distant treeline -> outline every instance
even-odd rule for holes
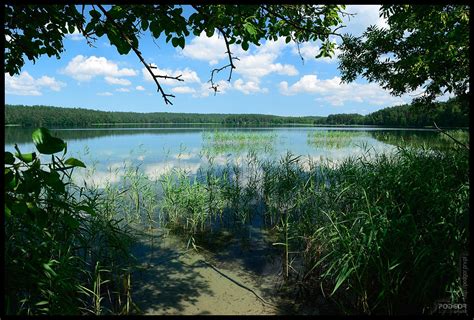
[[[40,126],[51,127],[88,127],[99,124],[109,124],[132,123],[142,124],[149,123],[163,123],[167,124],[188,123],[209,123],[235,125],[254,125],[277,124],[306,124],[310,125],[319,121],[322,117],[313,116],[303,117],[288,117],[271,115],[255,114],[209,114],[187,113],[171,113],[163,112],[149,113],[100,111],[80,108],[66,108],[36,105],[32,106],[14,105],[5,105],[5,124],[17,124],[26,127],[36,127]]]
[[[452,98],[445,102],[437,102],[431,107],[415,104],[408,104],[385,108],[369,114],[365,116],[358,114],[339,114],[329,115],[325,120],[325,124],[365,125],[404,127],[418,127],[433,126],[434,121],[438,126],[449,127],[469,127],[469,102],[468,98]]]
[[[158,112],[154,113],[116,112],[101,111],[78,108],[66,108],[36,105],[32,106],[14,105],[5,105],[5,124],[14,124],[26,127],[89,127],[99,124],[111,124],[134,123],[140,124],[151,123],[165,123],[169,124],[188,123],[211,123],[227,125],[238,125],[242,126],[255,125],[303,124],[308,125],[366,125],[408,127],[415,127],[432,126],[434,120],[439,126],[450,127],[464,127],[469,126],[469,103],[467,99],[452,98],[446,102],[440,102],[430,108],[414,105],[402,105],[383,109],[364,116],[359,114],[334,114],[326,117],[318,116],[292,117],[256,114],[211,114]]]

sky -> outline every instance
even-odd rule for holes
[[[157,74],[181,75],[184,81],[168,80],[160,81],[166,93],[174,94],[176,98],[171,98],[173,105],[166,105],[150,76],[133,51],[126,55],[120,55],[105,36],[99,38],[91,48],[83,36],[76,32],[65,37],[64,44],[65,50],[59,59],[45,55],[33,63],[27,59],[19,75],[12,76],[5,74],[5,104],[42,105],[82,108],[107,111],[210,113],[254,113],[287,116],[323,116],[340,113],[352,113],[367,114],[386,107],[409,103],[418,92],[395,97],[375,83],[369,83],[362,77],[349,84],[341,84],[337,54],[332,58],[314,59],[318,52],[317,44],[313,42],[306,43],[300,46],[301,60],[296,45],[292,42],[286,44],[284,38],[273,41],[262,41],[259,47],[251,44],[248,52],[236,47],[231,47],[233,54],[241,60],[236,61],[231,81],[227,82],[228,68],[215,75],[215,82],[219,83],[219,91],[215,96],[209,82],[212,69],[228,64],[224,39],[216,33],[210,38],[205,35],[187,37],[185,49],[175,48],[162,37],[155,39],[148,35],[142,38],[139,47],[146,61],[158,67],[153,71]],[[342,33],[349,33],[358,36],[370,25],[388,27],[384,18],[379,17],[379,5],[347,5],[346,11],[357,15],[344,19],[345,28],[338,30]],[[335,37],[333,41],[338,43],[339,38]],[[447,96],[439,100],[447,100]]]

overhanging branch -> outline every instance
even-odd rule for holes
[[[154,67],[146,63],[140,51],[135,47],[130,39],[127,35],[122,29],[122,28],[109,14],[102,5],[99,4],[98,7],[104,14],[111,23],[116,27],[123,39],[127,41],[131,48],[133,50],[152,77],[153,80],[157,86],[157,91],[160,92],[166,104],[174,105],[173,104],[168,97],[175,97],[174,95],[165,93],[162,87],[156,78],[174,79],[180,81],[185,81],[179,78],[183,75],[180,75],[176,77],[169,76],[155,75],[152,70]]]

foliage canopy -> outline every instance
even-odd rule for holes
[[[212,88],[217,91],[217,86],[213,81],[214,73],[230,67],[229,81],[235,67],[233,61],[239,57],[233,57],[230,48],[231,44],[240,45],[243,50],[248,50],[250,42],[258,46],[262,39],[271,39],[276,40],[280,37],[285,37],[286,42],[322,41],[320,56],[329,56],[334,52],[335,44],[329,40],[330,35],[337,35],[336,31],[341,23],[344,6],[334,5],[192,5],[186,12],[181,5],[159,4],[161,5],[113,5],[105,7],[101,5],[84,6],[66,5],[5,5],[5,33],[8,40],[5,44],[5,71],[11,75],[18,74],[25,62],[23,55],[33,61],[45,54],[59,58],[64,49],[63,40],[67,34],[79,29],[91,46],[96,38],[105,35],[120,54],[127,54],[133,50],[152,76],[166,103],[172,103],[167,97],[175,97],[164,92],[158,80],[160,78],[172,78],[181,82],[180,77],[171,77],[167,75],[155,75],[152,71],[153,66],[146,63],[139,50],[139,42],[145,31],[149,31],[154,39],[162,36],[175,47],[185,48],[186,38],[191,33],[197,36],[204,32],[210,37],[217,31],[222,37],[227,47],[229,64],[212,71],[210,80]]]
[[[393,95],[399,95],[413,91],[422,86],[425,90],[424,95],[416,99],[428,102],[447,92],[453,93],[457,96],[467,95],[469,91],[469,34],[469,5],[383,5],[380,10],[380,15],[387,19],[388,28],[371,26],[359,37],[345,34],[341,49],[343,53],[339,55],[340,63],[339,68],[342,74],[342,80],[346,82],[352,82],[360,75],[371,81],[380,83],[384,88],[390,90]]]

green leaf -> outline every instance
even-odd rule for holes
[[[173,47],[177,47],[179,42],[179,39],[177,38],[172,38],[172,43]]]
[[[23,214],[27,211],[28,207],[27,206],[24,202],[20,201],[14,201],[11,206],[11,210],[14,214],[18,215],[22,215]]]
[[[36,154],[35,152],[31,153],[23,154],[18,152],[14,154],[16,155],[15,156],[22,161],[26,163],[29,163],[36,159]]]
[[[257,32],[255,28],[251,23],[247,22],[245,24],[244,22],[244,27],[249,34],[253,36],[255,36]]]
[[[46,270],[48,275],[56,276],[57,275],[55,271],[51,268],[49,264],[43,264],[44,269]]]
[[[209,28],[211,29],[207,29],[206,32],[207,37],[212,37],[214,33],[214,28]]]
[[[291,40],[291,36],[287,36],[285,40],[286,43],[289,43]]]
[[[7,190],[11,190],[15,188],[17,186],[18,182],[18,180],[15,175],[14,172],[9,169],[5,169],[4,177],[5,181],[4,179],[5,186],[7,187]]]
[[[59,193],[63,193],[65,192],[65,188],[64,183],[60,178],[59,174],[55,171],[50,171],[52,172],[47,173],[45,180],[46,184],[52,188],[55,191]]]
[[[86,168],[86,165],[81,161],[77,159],[70,157],[72,158],[68,158],[64,163],[67,165],[73,166],[76,167],[81,167]]]
[[[249,45],[247,41],[243,41],[241,47],[242,45],[242,49],[245,51],[247,51],[249,49]]]
[[[34,143],[38,151],[43,154],[53,154],[61,151],[66,147],[66,143],[62,139],[51,136],[51,135],[48,129],[41,127],[33,132],[32,137]]]
[[[145,19],[142,19],[141,22],[141,27],[143,31],[146,31],[148,29],[149,25],[149,21]]]
[[[82,210],[88,213],[93,216],[97,215],[96,214],[96,213],[92,207],[85,205],[81,205],[76,207],[77,210]]]
[[[178,44],[183,50],[185,46],[185,39],[184,37],[180,37],[179,39],[178,37]]]
[[[101,16],[100,12],[99,12],[95,10],[91,10],[90,12],[89,10],[89,14],[90,14],[92,18],[97,19],[99,19]]]
[[[13,165],[15,160],[13,154],[10,152],[5,152],[5,164]]]
[[[11,211],[5,203],[5,215],[7,219],[11,218]]]
[[[116,47],[118,52],[123,55],[129,53],[131,49],[131,47],[129,43],[124,39],[122,37],[120,33],[117,29],[113,28],[109,28],[108,30],[107,28],[107,36],[111,44],[115,46]]]

